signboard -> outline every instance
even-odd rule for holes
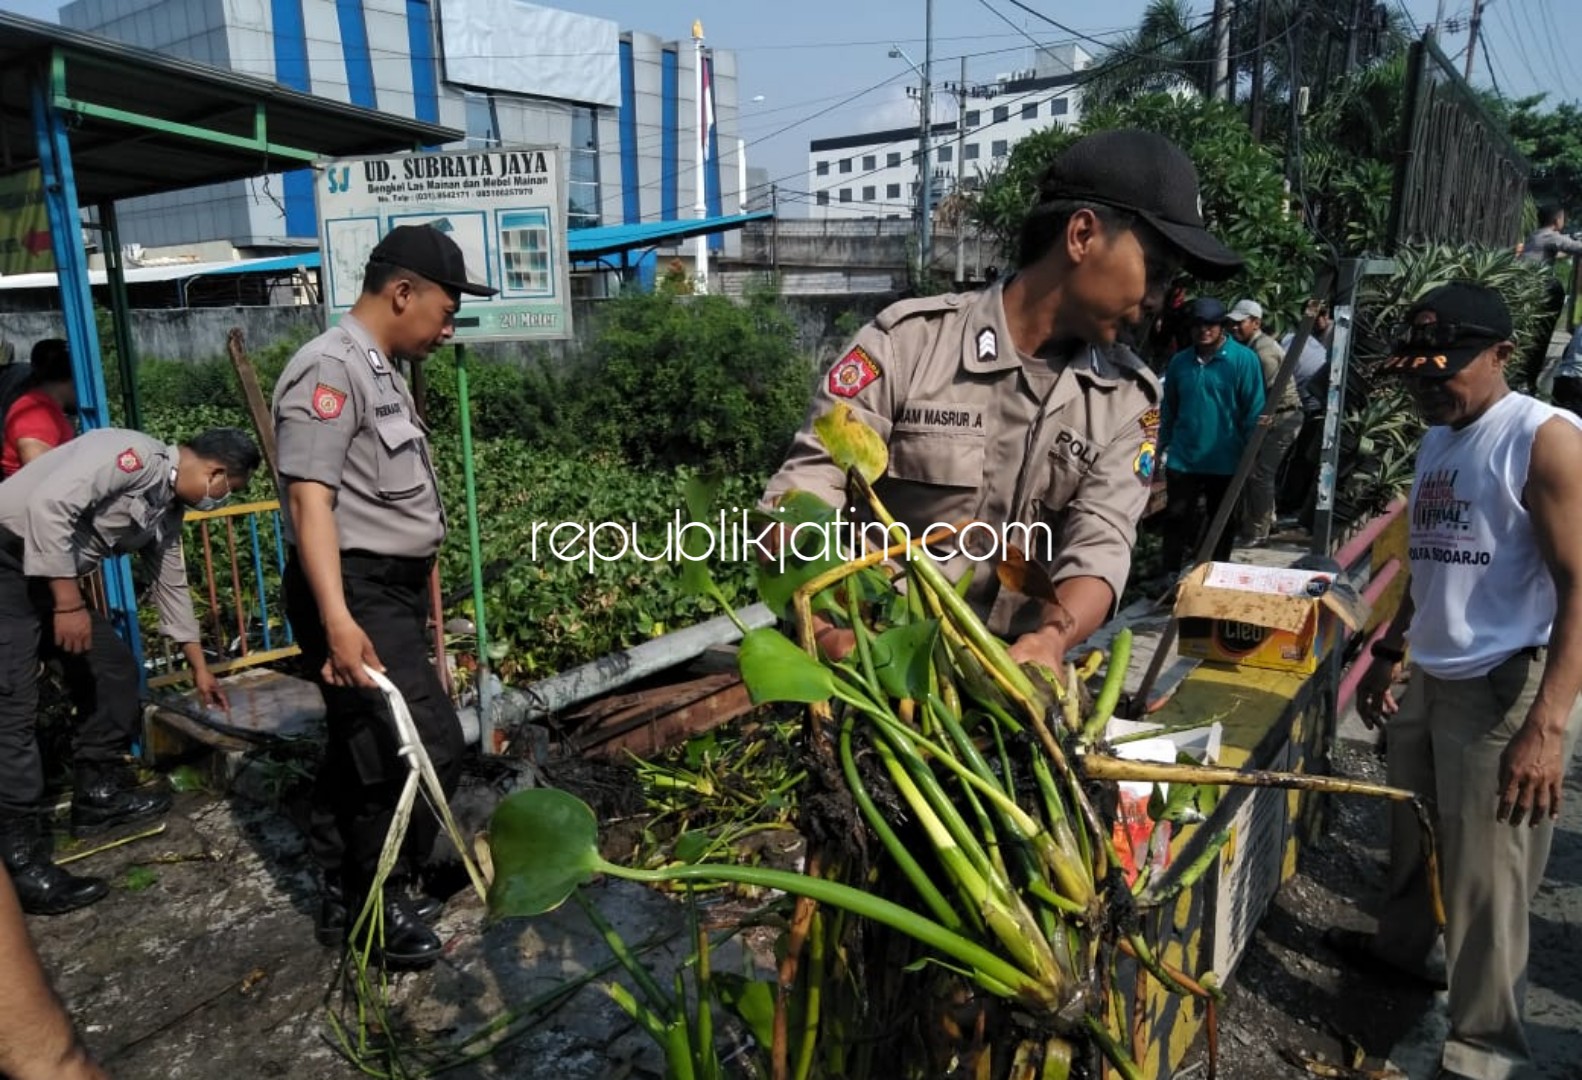
[[[318,174],[317,199],[321,245],[321,285],[328,322],[349,311],[359,294],[368,255],[383,235],[396,226],[429,224],[451,235],[465,255],[469,279],[501,290],[492,298],[465,296],[455,321],[455,342],[568,338],[571,330],[562,151],[556,147],[519,147],[440,153],[404,154],[333,160]]]
[[[35,168],[0,177],[0,274],[7,275],[50,271],[55,268],[47,210],[45,203],[41,169]]]

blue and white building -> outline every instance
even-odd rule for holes
[[[933,123],[929,149],[935,203],[959,189],[970,189],[1006,164],[1012,148],[1027,135],[1054,125],[1075,126],[1081,118],[1081,76],[1092,58],[1078,46],[1071,44],[1039,50],[1033,68],[1006,73],[967,88],[965,104],[956,120]],[[920,173],[918,167],[920,128],[916,126],[864,132],[812,140],[809,151],[810,216],[817,220],[914,217],[919,203]],[[935,110],[954,96],[935,85]]]
[[[75,0],[60,10],[63,25],[164,53],[273,80],[289,88],[466,130],[466,146],[548,144],[566,147],[569,228],[695,218],[698,127],[693,42],[622,30],[614,22],[513,0]],[[121,236],[152,258],[162,253],[218,260],[317,246],[312,173],[297,171],[130,201],[119,207]],[[736,55],[727,49],[709,49],[715,111],[705,181],[709,216],[738,213],[742,207],[746,153],[738,136],[738,76]],[[715,236],[710,246],[729,249],[735,238]],[[661,247],[660,258],[685,250]]]

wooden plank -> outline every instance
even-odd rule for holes
[[[640,720],[626,730],[610,733],[610,737],[585,752],[590,757],[620,758],[630,753],[647,758],[747,714],[755,708],[743,683],[738,679],[731,685],[715,691],[704,697],[660,715]]]
[[[241,385],[268,469],[270,483],[275,484],[278,457],[275,441],[271,411],[261,389],[256,372],[246,352],[241,327],[233,327],[227,338],[227,350]]]

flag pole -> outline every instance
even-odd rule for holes
[[[695,213],[700,220],[707,217],[705,178],[705,161],[708,138],[709,103],[705,98],[704,59],[704,34],[701,20],[695,20],[693,26],[693,38],[695,49],[695,100],[697,104],[696,168],[696,190]],[[695,263],[696,291],[701,294],[709,293],[708,237],[700,234],[695,240]]]

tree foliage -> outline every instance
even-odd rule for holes
[[[1238,111],[1226,103],[1156,94],[1088,111],[1078,132],[1051,128],[1023,139],[1013,150],[1004,170],[987,183],[975,211],[978,223],[996,237],[1009,260],[1014,260],[1017,235],[1036,198],[1037,180],[1053,158],[1080,135],[1092,131],[1129,127],[1156,131],[1170,138],[1191,157],[1199,173],[1204,215],[1210,230],[1244,256],[1247,264],[1241,276],[1207,290],[1228,299],[1252,295],[1286,322],[1296,317],[1311,287],[1317,249],[1310,234],[1287,208],[1280,161],[1273,151],[1256,143]]]
[[[1529,189],[1535,201],[1559,204],[1573,219],[1582,214],[1582,103],[1564,102],[1546,111],[1540,111],[1546,96],[1540,94],[1505,103],[1493,103],[1498,114],[1502,115],[1515,142],[1531,166]]]

